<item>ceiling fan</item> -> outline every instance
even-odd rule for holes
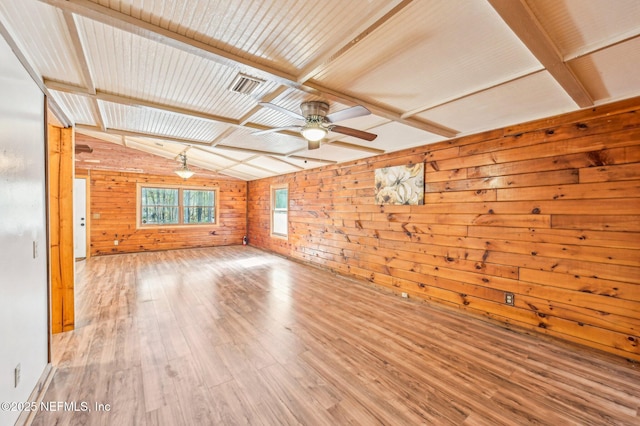
[[[318,101],[303,102],[300,106],[302,115],[274,104],[263,102],[259,103],[259,105],[273,109],[296,119],[304,121],[304,125],[298,126],[288,126],[275,128],[254,132],[255,135],[263,134],[285,130],[298,130],[308,142],[308,149],[316,149],[320,147],[320,142],[327,134],[330,131],[370,141],[375,139],[377,135],[363,131],[335,124],[337,122],[370,114],[369,110],[362,106],[356,106],[328,114],[329,106],[326,102]]]

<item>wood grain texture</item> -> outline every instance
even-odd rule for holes
[[[74,147],[73,130],[69,128],[61,128],[49,125],[47,129],[48,171],[49,241],[51,289],[51,333],[58,333],[74,329],[74,250],[73,227],[73,190],[74,178],[73,153]]]
[[[449,425],[561,425],[637,424],[640,420],[640,371],[638,364],[603,352],[549,338],[515,332],[451,310],[397,297],[388,291],[250,247],[230,246],[94,257],[77,263],[77,330],[54,336],[53,355],[57,370],[44,401],[87,401],[92,408],[96,402],[111,405],[108,412],[39,411],[32,425],[219,425],[242,424],[261,425],[426,424]]]
[[[182,248],[240,244],[246,232],[246,182],[235,179],[212,180],[195,176],[189,179],[188,185],[192,186],[216,188],[219,192],[218,223],[210,226],[195,226],[140,228],[136,227],[136,196],[138,183],[158,185],[180,185],[184,181],[176,176],[166,176],[146,175],[92,170],[90,182],[90,214],[91,219],[90,238],[91,255],[98,255],[132,252],[164,250]],[[118,240],[119,244],[115,247],[114,240]]]
[[[189,166],[196,174],[186,182],[172,172],[180,165],[177,161],[152,155],[116,144],[98,140],[78,133],[78,141],[91,147],[94,152],[78,154],[79,159],[76,163],[76,173],[89,176],[89,193],[88,218],[90,246],[89,255],[98,255],[133,252],[165,250],[182,248],[240,244],[246,232],[246,182],[214,172]],[[182,185],[218,188],[218,224],[210,226],[152,228],[136,229],[136,187],[138,183],[165,185]],[[118,246],[113,244],[118,239]]]
[[[568,340],[640,361],[640,141],[640,99],[636,99],[412,149],[249,183],[248,224],[250,244],[401,292],[460,309],[477,316]],[[420,206],[374,205],[374,170],[378,167],[425,162],[425,204]],[[269,186],[288,183],[290,188],[290,234],[287,242],[269,237]],[[515,307],[504,305],[504,292],[515,293]]]

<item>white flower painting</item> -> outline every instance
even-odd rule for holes
[[[375,170],[375,202],[379,205],[420,205],[424,204],[424,163],[390,167],[381,168]]]

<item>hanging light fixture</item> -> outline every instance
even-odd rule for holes
[[[193,176],[194,172],[189,169],[187,165],[187,159],[186,154],[179,154],[179,156],[182,162],[182,167],[176,170],[175,169],[175,173],[182,178],[186,180],[192,176]]]

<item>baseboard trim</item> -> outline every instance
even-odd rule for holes
[[[29,397],[28,402],[34,402],[38,405],[41,403],[55,373],[55,367],[50,363],[48,363],[43,371],[43,372],[34,389]],[[14,426],[30,426],[35,418],[37,411],[23,411],[17,420]]]

